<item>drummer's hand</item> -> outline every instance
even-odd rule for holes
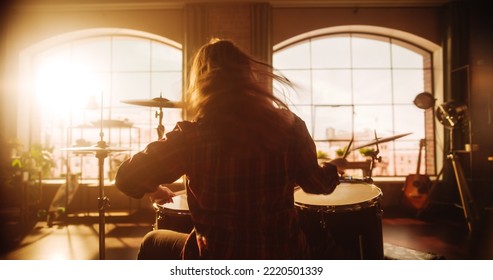
[[[344,158],[337,158],[330,161],[328,162],[336,166],[338,172],[341,176],[344,175],[345,171],[346,167],[347,169],[348,161]]]
[[[172,198],[176,195],[167,187],[162,185],[160,185],[155,192],[149,194],[150,201],[153,203],[162,204],[174,202]]]
[[[157,128],[157,132],[158,134],[159,140],[161,140],[165,137],[164,136],[165,129],[163,125],[159,125]]]

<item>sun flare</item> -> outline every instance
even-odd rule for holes
[[[41,61],[38,66],[36,84],[36,94],[38,105],[42,111],[49,112],[56,114],[64,114],[72,110],[85,108],[90,100],[101,94],[101,83],[97,78],[95,74],[84,62],[67,60],[62,56],[52,56]]]

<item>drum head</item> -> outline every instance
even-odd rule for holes
[[[316,194],[305,193],[302,189],[295,190],[294,195],[295,205],[311,208],[350,208],[356,205],[358,209],[370,206],[376,203],[382,195],[381,189],[372,184],[359,182],[353,183],[345,182],[341,182],[330,195]]]
[[[174,202],[157,205],[162,211],[171,212],[188,212],[189,210],[187,199],[187,195],[185,194],[180,194],[182,195],[177,195],[173,197],[173,201]]]

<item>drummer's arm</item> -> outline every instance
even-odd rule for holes
[[[139,199],[143,197],[146,193],[152,193],[157,192],[156,195],[160,192],[159,185],[173,182],[180,178],[184,173],[184,158],[182,154],[186,148],[181,140],[174,137],[169,137],[168,139],[156,141],[149,144],[146,149],[136,154],[126,161],[122,163],[117,172],[115,179],[115,184],[118,189],[128,196]]]
[[[296,167],[296,179],[298,184],[306,193],[329,194],[333,192],[335,188],[339,183],[339,176],[337,167],[334,165],[326,162],[322,167],[318,163],[315,143],[309,134],[305,124],[304,123],[300,123],[295,131],[296,136],[295,143],[295,151],[296,156],[293,162]]]
[[[329,163],[325,163],[322,167],[317,166],[303,176],[299,177],[298,182],[299,186],[307,193],[323,194],[328,194],[332,193],[340,182],[339,179],[339,175],[337,171],[337,167]]]

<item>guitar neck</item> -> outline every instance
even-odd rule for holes
[[[420,140],[419,149],[417,164],[417,167],[416,174],[418,174],[419,176],[420,172],[421,161],[422,153],[422,149],[423,149],[425,144],[425,140],[423,139]]]

